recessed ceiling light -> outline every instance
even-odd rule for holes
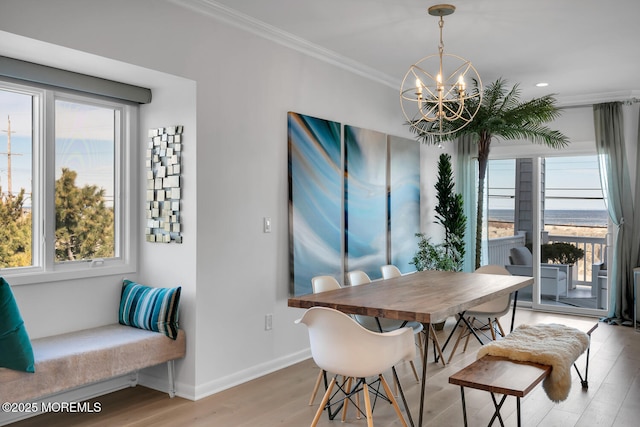
[[[549,84],[545,82],[539,82],[541,83],[537,83],[536,86],[537,87],[547,87]]]

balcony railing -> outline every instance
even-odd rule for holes
[[[510,265],[509,257],[510,249],[516,247],[520,247],[525,245],[525,233],[520,231],[518,235],[498,238],[488,240],[488,256],[489,264],[498,265]]]
[[[549,235],[548,240],[550,243],[555,242],[564,242],[572,244],[580,248],[584,251],[584,257],[578,261],[574,270],[573,284],[579,284],[591,285],[592,281],[591,273],[593,264],[605,261],[606,255],[606,238],[602,237],[588,237]],[[525,237],[524,232],[520,232],[515,236],[504,237],[488,240],[488,259],[490,264],[505,265],[510,264],[509,259],[509,253],[511,248],[525,245]]]
[[[604,262],[606,259],[606,237],[589,237],[571,236],[549,235],[549,242],[563,242],[572,244],[584,251],[584,256],[576,264],[578,270],[573,273],[578,275],[574,278],[574,283],[579,284],[592,284],[592,278],[591,273],[593,263]]]

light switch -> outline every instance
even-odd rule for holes
[[[271,231],[271,218],[269,217],[264,217],[263,220],[263,232],[266,233],[270,233]]]

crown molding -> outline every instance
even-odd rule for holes
[[[573,96],[562,97],[560,96],[556,97],[558,104],[561,108],[585,107],[596,104],[610,102],[634,102],[640,99],[640,90],[629,90],[627,91],[623,91],[604,93],[597,93]]]
[[[400,87],[400,80],[346,57],[261,21],[212,0],[167,0],[170,2],[201,14],[206,15],[225,23],[299,52],[314,58],[346,70],[355,74],[396,90]]]

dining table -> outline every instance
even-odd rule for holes
[[[513,293],[533,283],[533,277],[427,270],[388,279],[375,280],[366,285],[356,286],[346,286],[339,289],[318,293],[289,297],[287,306],[299,308],[308,308],[319,306],[332,308],[345,313],[408,321],[423,322],[426,335],[424,343],[418,426],[422,427],[425,401],[425,382],[427,378],[427,355],[426,347],[429,340],[429,325],[455,315],[464,321],[464,313],[473,307],[496,298]],[[402,392],[402,397],[411,426],[415,426],[405,398]],[[516,307],[514,299],[512,321]]]

